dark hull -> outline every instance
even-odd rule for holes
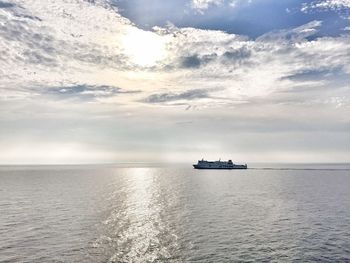
[[[218,170],[228,170],[243,169],[247,169],[247,166],[243,165],[238,165],[233,167],[227,168],[229,167],[206,167],[195,165],[192,166],[196,169],[203,169]]]

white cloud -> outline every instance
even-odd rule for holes
[[[350,0],[317,0],[319,1],[314,1],[310,3],[304,3],[302,6],[301,11],[306,13],[313,10],[330,10],[337,11],[350,8]]]
[[[204,10],[209,8],[210,5],[219,5],[223,3],[223,0],[192,0],[192,8],[200,10]]]
[[[314,21],[294,29],[277,31],[265,34],[255,41],[239,36],[216,31],[209,31],[193,29],[179,29],[173,32],[176,36],[171,43],[167,64],[176,65],[178,57],[186,59],[184,64],[182,59],[174,72],[176,79],[175,83],[182,83],[169,90],[184,89],[188,90],[192,87],[199,87],[213,90],[217,87],[217,92],[211,91],[212,98],[231,98],[234,103],[238,100],[245,101],[257,96],[265,97],[280,91],[291,89],[298,85],[306,85],[316,86],[325,85],[326,78],[317,78],[299,83],[284,77],[303,72],[343,67],[346,71],[349,58],[347,46],[350,40],[346,37],[332,38],[320,38],[309,42],[307,38],[317,32],[317,28],[321,25],[321,21]],[[224,100],[226,104],[230,102]]]
[[[155,28],[153,32],[147,32],[137,28],[129,21],[118,14],[117,10],[109,8],[107,4],[95,4],[83,1],[72,2],[64,0],[58,2],[52,0],[43,5],[35,1],[27,1],[16,0],[14,4],[23,8],[14,7],[2,10],[3,19],[7,24],[1,28],[3,57],[1,64],[3,99],[18,99],[29,97],[45,96],[40,90],[42,86],[55,87],[82,84],[93,86],[107,85],[120,87],[124,90],[141,90],[143,93],[111,94],[111,98],[103,97],[98,101],[115,102],[114,98],[127,104],[132,104],[154,94],[175,93],[180,94],[193,89],[202,88],[210,90],[210,98],[190,101],[192,106],[225,105],[232,100],[233,104],[258,96],[267,96],[278,91],[291,89],[300,83],[284,78],[302,71],[341,67],[348,71],[349,54],[347,48],[349,37],[321,38],[310,42],[306,38],[316,33],[322,22],[314,21],[293,29],[270,32],[253,41],[246,37],[218,31],[189,28],[177,28],[173,26],[166,28]],[[303,85],[317,85],[324,84],[325,79],[304,82]],[[176,105],[176,100],[170,103]]]
[[[252,0],[230,0],[229,3],[230,6],[232,7],[236,7],[241,4],[250,4],[254,1]]]
[[[244,4],[248,4],[252,3],[253,0],[192,0],[191,6],[192,8],[197,10],[201,13],[203,13],[203,11],[208,9],[211,6],[218,6],[226,4],[231,7],[236,7],[239,5]]]
[[[329,68],[342,68],[345,72],[349,72],[349,54],[348,50],[349,38],[345,36],[336,38],[321,38],[308,42],[307,37],[315,34],[321,25],[321,21],[314,21],[293,29],[276,31],[265,34],[254,41],[246,37],[218,31],[189,28],[177,28],[173,26],[166,28],[155,28],[153,32],[147,32],[137,28],[129,21],[118,14],[117,10],[109,8],[106,2],[93,3],[84,1],[47,1],[45,5],[33,0],[15,0],[12,8],[1,9],[1,18],[4,23],[0,29],[2,40],[0,44],[2,48],[0,66],[2,77],[2,99],[12,99],[35,98],[46,95],[40,91],[41,87],[55,87],[79,84],[94,86],[108,85],[120,87],[124,90],[141,90],[143,93],[111,94],[112,98],[104,97],[101,101],[115,102],[114,98],[126,104],[132,104],[154,94],[175,93],[180,94],[193,89],[203,88],[210,90],[210,98],[189,102],[194,106],[209,105],[212,101],[216,105],[227,105],[231,98],[233,104],[258,96],[268,96],[272,93],[290,89],[301,84],[285,77],[301,72]],[[326,83],[326,79],[319,79],[302,83],[313,86]],[[203,6],[210,1],[203,1]]]

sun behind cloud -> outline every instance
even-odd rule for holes
[[[166,57],[166,39],[162,36],[156,34],[156,33],[148,31],[144,31],[134,27],[130,27],[122,39],[122,44],[123,50],[132,62],[140,66],[145,67],[153,66],[159,61]]]

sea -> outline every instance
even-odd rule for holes
[[[119,164],[115,165],[29,166],[0,166],[0,262],[191,262],[350,262],[350,164],[253,164],[246,170],[194,170],[191,165]]]

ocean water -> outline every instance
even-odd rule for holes
[[[350,165],[344,165],[259,165],[255,165],[254,169],[225,171],[205,170],[195,170],[189,166],[153,166],[134,165],[110,166],[56,166],[0,167],[0,262],[350,262]]]

